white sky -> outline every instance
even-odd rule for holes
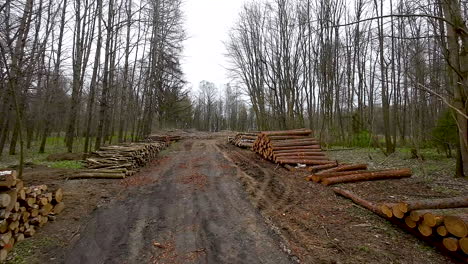
[[[183,70],[189,87],[193,86],[196,90],[200,81],[205,80],[215,83],[219,87],[230,81],[225,68],[229,65],[224,55],[226,53],[223,41],[227,40],[229,30],[237,19],[241,8],[245,0],[185,0],[184,6],[185,22],[185,26],[189,38],[184,42],[184,57],[182,63]]]

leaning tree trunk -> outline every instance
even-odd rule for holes
[[[465,116],[468,112],[466,108],[467,100],[467,96],[466,92],[468,88],[468,27],[464,24],[461,12],[459,0],[444,0],[442,5],[445,18],[448,22],[446,23],[447,29],[448,60],[450,68],[449,72],[450,76],[449,80],[453,91],[454,100],[453,104],[457,109],[456,117],[457,121],[459,138],[459,152],[457,166],[457,176],[468,177],[468,121]],[[460,47],[460,40],[462,44]]]

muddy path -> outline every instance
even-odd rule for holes
[[[235,164],[226,159],[223,153],[216,145],[216,140],[187,140],[172,148],[165,155],[162,162],[148,174],[156,182],[135,189],[129,193],[126,199],[114,202],[104,208],[96,210],[76,241],[65,254],[65,263],[279,263],[293,263],[281,247],[280,239],[266,224],[259,212],[249,201],[237,176],[240,170]]]

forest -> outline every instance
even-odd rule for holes
[[[0,62],[0,155],[14,155],[26,149],[44,153],[49,138],[63,138],[67,151],[90,152],[104,144],[139,140],[155,129],[170,128],[194,128],[207,131],[233,130],[244,131],[309,128],[326,144],[380,148],[387,156],[400,147],[408,147],[417,159],[421,148],[436,147],[449,157],[457,157],[457,175],[468,175],[468,131],[466,101],[468,57],[467,2],[454,0],[435,1],[369,0],[301,0],[247,1],[224,41],[231,82],[220,87],[207,79],[191,90],[185,80],[181,65],[183,42],[188,37],[184,28],[183,1],[115,0],[104,1],[52,0],[6,0],[0,7],[0,47],[2,55]]]
[[[12,0],[0,0],[0,263],[270,263],[274,264],[303,263],[467,263],[468,253],[468,0]]]

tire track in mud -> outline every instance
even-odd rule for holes
[[[315,261],[323,261],[313,256],[313,252],[317,250],[328,250],[320,245],[319,237],[312,236],[311,228],[321,228],[321,224],[313,221],[308,210],[301,208],[297,196],[292,189],[290,185],[279,179],[281,170],[264,168],[242,150],[229,145],[217,144],[217,146],[224,154],[228,159],[237,164],[239,170],[237,174],[250,198],[253,205],[258,208],[267,221],[276,232],[280,236],[287,242],[286,251],[292,255],[298,257],[300,261],[311,261],[311,257]],[[328,235],[325,230],[320,237],[327,237]],[[336,248],[336,253],[341,250],[337,245],[331,245]],[[283,219],[288,216],[287,221],[278,221],[278,219]],[[288,217],[290,210],[295,215]],[[313,244],[314,239],[317,243]]]

